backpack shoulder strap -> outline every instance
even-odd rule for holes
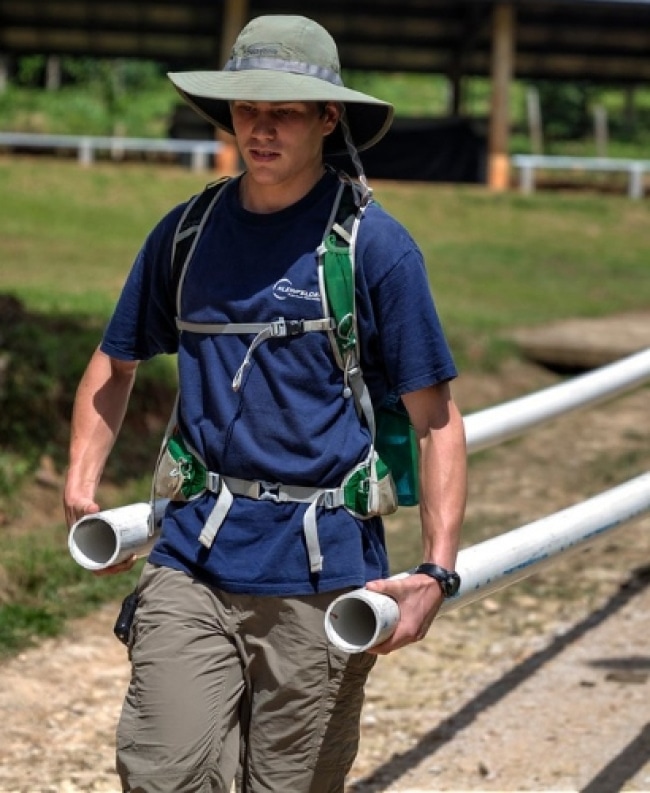
[[[226,184],[230,181],[230,177],[224,177],[215,182],[208,184],[202,192],[194,196],[188,203],[177,225],[172,243],[171,266],[171,283],[172,293],[175,297],[176,313],[180,316],[180,295],[185,272],[193,254],[204,226],[211,211]]]
[[[324,315],[335,319],[335,327],[333,332],[335,357],[339,366],[344,369],[352,350],[358,359],[359,349],[357,333],[355,287],[355,253],[357,232],[361,218],[369,202],[363,200],[361,188],[347,178],[342,178],[325,234],[320,249],[319,273],[320,289]]]
[[[342,176],[334,206],[323,241],[319,247],[319,280],[324,316],[334,318],[334,327],[330,335],[334,356],[343,373],[344,383],[344,396],[353,396],[359,415],[363,416],[370,430],[374,447],[375,423],[373,407],[360,365],[360,351],[357,327],[355,285],[355,251],[358,228],[365,211],[370,202],[361,189],[348,178]]]
[[[355,298],[355,248],[359,224],[370,201],[361,188],[350,181],[342,181],[337,201],[320,250],[319,276],[325,316],[332,316],[335,320],[332,345],[337,362],[344,372],[344,381],[355,401],[359,415],[363,416],[371,433],[371,475],[377,476],[372,450],[376,449],[380,459],[390,470],[395,484],[398,502],[401,506],[413,506],[419,503],[418,462],[418,447],[416,435],[401,401],[396,397],[390,406],[383,405],[375,412],[361,369]]]

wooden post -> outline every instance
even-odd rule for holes
[[[506,190],[509,186],[510,175],[509,158],[509,88],[513,73],[514,51],[514,31],[515,15],[512,3],[499,3],[494,7],[493,16],[492,49],[491,82],[492,86],[488,152],[488,184],[491,189],[499,191]]]
[[[0,93],[5,92],[9,84],[9,56],[0,53]]]
[[[219,68],[222,68],[226,61],[237,37],[249,18],[249,0],[228,0],[224,3],[223,22],[220,44],[220,61]],[[240,171],[239,164],[239,153],[232,137],[221,130],[217,130],[216,135],[217,140],[223,144],[221,149],[215,158],[216,170],[223,175],[235,175]]]
[[[60,89],[62,80],[62,71],[61,58],[54,55],[48,55],[46,62],[45,86],[47,91],[56,91]]]
[[[462,76],[459,68],[454,68],[448,76],[447,88],[448,92],[447,111],[448,115],[456,117],[461,115],[462,111]]]
[[[527,92],[526,96],[527,102],[527,109],[529,132],[531,147],[532,154],[543,154],[543,128],[539,93],[536,88],[530,87]]]
[[[595,140],[596,156],[601,157],[606,157],[608,148],[608,117],[606,108],[602,105],[598,105],[593,108],[594,124],[594,136]]]

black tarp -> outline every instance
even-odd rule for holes
[[[396,119],[385,137],[371,148],[360,153],[362,164],[368,178],[393,180],[424,181],[459,183],[484,183],[486,171],[486,136],[480,129],[479,122],[458,118],[443,119]],[[344,155],[328,158],[332,165],[354,174],[354,168],[349,158]]]

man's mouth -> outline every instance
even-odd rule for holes
[[[253,159],[259,162],[269,162],[276,159],[280,156],[278,152],[268,150],[254,149],[249,149],[250,153]]]

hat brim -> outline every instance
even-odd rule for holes
[[[329,102],[343,102],[354,145],[360,151],[369,148],[380,140],[387,132],[392,122],[394,110],[391,104],[360,92],[330,83],[325,80],[306,75],[268,70],[171,72],[168,76],[182,97],[202,116],[221,129],[234,134],[229,106],[229,102],[236,100],[276,102],[306,101]],[[328,154],[346,153],[347,149],[340,125],[325,139],[324,152]]]

